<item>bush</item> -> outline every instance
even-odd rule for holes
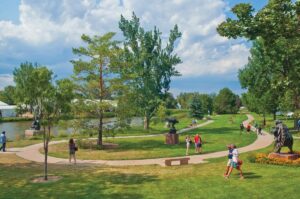
[[[69,136],[67,133],[63,132],[59,132],[57,136],[57,137],[62,138],[70,137]]]

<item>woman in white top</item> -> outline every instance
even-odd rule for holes
[[[232,153],[232,159],[229,171],[227,175],[226,174],[225,178],[228,178],[230,175],[234,167],[235,168],[240,172],[240,178],[242,179],[244,178],[243,175],[241,168],[242,161],[238,159],[239,154],[237,149],[235,145],[232,145],[233,150]]]
[[[186,140],[185,138],[186,144],[186,155],[189,155],[189,149],[192,142],[190,138],[190,136],[186,136]]]

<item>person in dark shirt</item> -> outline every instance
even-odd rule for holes
[[[229,171],[232,160],[232,155],[233,157],[232,152],[233,150],[232,145],[227,145],[228,151],[228,160],[227,164],[226,171],[224,174],[224,176],[227,176]]]
[[[7,139],[6,138],[5,131],[3,131],[0,138],[0,143],[2,143],[2,146],[0,148],[0,152],[2,150],[4,153],[6,150],[6,143]]]

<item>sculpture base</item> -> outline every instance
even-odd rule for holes
[[[40,130],[36,130],[28,129],[30,130],[25,130],[25,135],[26,137],[30,137],[40,135],[42,135],[44,131]]]
[[[290,160],[295,160],[299,158],[299,155],[297,154],[279,153],[270,153],[268,156],[268,158],[272,159],[277,158],[275,159]]]
[[[165,144],[171,145],[178,144],[179,144],[179,135],[177,134],[171,134],[169,133],[165,135]]]

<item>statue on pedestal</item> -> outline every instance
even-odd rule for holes
[[[34,122],[32,124],[31,129],[38,130],[40,130],[41,127],[40,126],[39,120],[34,120]]]
[[[287,126],[282,123],[282,121],[278,121],[280,120],[276,121],[276,126],[277,127],[273,128],[272,132],[274,135],[275,141],[274,148],[274,152],[276,153],[280,153],[281,149],[281,148],[285,146],[289,148],[289,153],[293,153],[292,146],[293,148],[293,138],[291,134],[289,132]]]
[[[176,124],[180,122],[176,119],[174,118],[169,118],[167,119],[166,119],[168,123],[170,128],[169,133],[172,134],[176,134],[176,130],[177,131],[175,127],[175,123]]]

